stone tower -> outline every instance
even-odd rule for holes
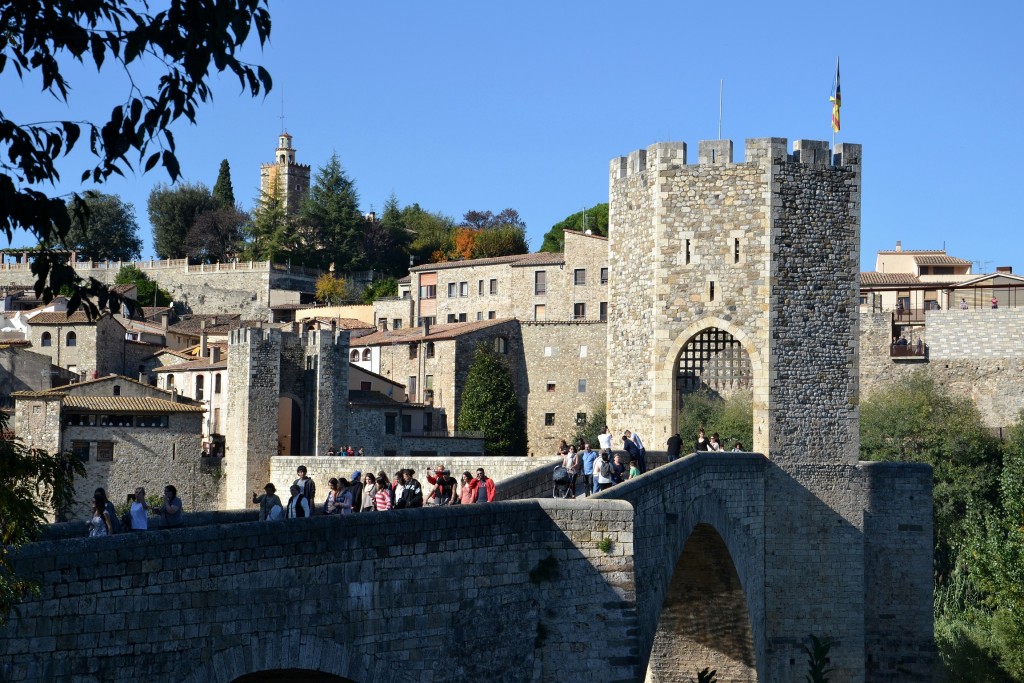
[[[261,164],[261,196],[272,195],[276,191],[287,213],[295,214],[301,206],[302,201],[308,194],[310,186],[310,165],[295,163],[295,150],[292,146],[292,136],[285,131],[280,135],[274,162]]]
[[[815,458],[828,443],[827,462],[855,463],[857,459],[858,381],[857,311],[859,261],[860,145],[839,144],[833,159],[826,142],[797,140],[790,155],[785,138],[748,139],[745,162],[734,164],[732,141],[702,141],[699,147],[697,164],[687,165],[686,143],[660,143],[612,161],[610,184],[610,292],[608,370],[609,424],[638,430],[651,444],[662,444],[675,430],[680,394],[685,385],[716,390],[739,386],[753,391],[754,443],[744,446],[778,460]]]

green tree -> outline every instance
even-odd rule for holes
[[[212,193],[222,209],[235,209],[236,205],[230,173],[230,168],[228,160],[224,158],[220,165],[217,179],[214,185]]]
[[[260,204],[246,228],[246,240],[242,254],[245,260],[282,262],[292,255],[297,241],[294,223],[292,219],[287,213],[275,187],[262,196]]]
[[[133,205],[114,195],[90,191],[81,196],[74,196],[68,202],[68,210],[72,217],[71,225],[64,239],[65,248],[75,250],[82,256],[95,260],[129,261],[140,257],[142,243],[138,235],[139,228]]]
[[[92,63],[98,70],[123,69],[132,82],[126,98],[113,105],[109,118],[97,122],[61,120],[22,124],[0,114],[0,144],[5,148],[5,162],[0,169],[0,225],[10,241],[17,229],[28,230],[44,245],[61,243],[72,225],[66,202],[42,190],[61,179],[61,158],[80,159],[68,153],[77,148],[84,129],[95,165],[81,176],[97,183],[140,167],[144,173],[162,164],[173,183],[181,174],[170,127],[182,117],[195,125],[198,105],[211,98],[210,71],[233,73],[253,97],[271,89],[271,77],[265,69],[241,60],[242,47],[254,27],[261,45],[269,38],[271,23],[265,0],[240,0],[173,2],[168,9],[152,14],[145,0],[84,0],[72,3],[47,0],[22,0],[0,4],[0,73],[12,68],[20,79],[39,78],[44,93],[68,106],[71,85],[61,68],[75,61]],[[101,281],[81,279],[61,255],[45,249],[36,256],[33,267],[37,290],[47,302],[65,284],[74,288],[68,304],[72,310],[83,304],[95,315],[101,307],[116,310],[121,303]],[[202,40],[184,40],[182,27],[188,27],[188,36],[202,36]]]
[[[473,244],[473,258],[480,258],[497,257],[509,255],[524,254],[529,252],[529,247],[526,237],[525,228],[511,225],[503,225],[503,226],[482,230],[476,234]]]
[[[454,222],[452,218],[441,213],[431,213],[424,210],[416,203],[405,207],[402,211],[402,219],[404,227],[414,236],[408,250],[416,265],[434,262],[439,260],[438,255],[443,259],[454,248]]]
[[[234,207],[208,210],[197,215],[185,238],[185,254],[192,263],[227,263],[239,253],[244,237],[244,230],[249,218],[246,214]]]
[[[311,232],[310,244],[318,247],[310,251],[306,259],[310,265],[327,270],[332,262],[338,272],[350,272],[364,269],[368,262],[364,249],[363,234],[366,223],[359,209],[355,185],[345,172],[336,153],[331,155],[326,165],[318,170],[308,196],[302,208],[300,220]]]
[[[374,301],[380,298],[385,297],[397,296],[398,292],[398,287],[397,280],[393,277],[373,282],[364,289],[362,297],[364,304],[370,304]]]
[[[200,183],[184,183],[173,186],[157,185],[151,191],[146,204],[153,230],[154,249],[159,257],[169,259],[187,257],[187,238],[199,215],[220,208],[218,202],[213,196],[208,187]]]
[[[481,431],[484,435],[486,456],[509,456],[526,454],[526,435],[523,411],[517,399],[510,369],[505,360],[484,343],[477,347],[463,388],[461,407],[457,417],[458,428],[463,431]]]
[[[409,245],[412,239],[412,235],[406,224],[396,196],[393,192],[385,202],[384,208],[380,221],[366,223],[364,238],[364,251],[370,260],[370,267],[387,275],[400,276],[408,272],[409,264]]]
[[[169,294],[163,290],[141,270],[133,265],[126,265],[121,267],[115,279],[115,284],[132,284],[136,286],[137,297],[136,301],[139,306],[169,306],[171,302]]]
[[[583,424],[577,424],[573,439],[574,443],[582,442],[591,444],[593,448],[597,448],[598,440],[598,436],[602,431],[607,422],[606,411],[606,400],[604,396],[601,396],[592,407]]]
[[[0,412],[0,624],[5,622],[11,609],[24,598],[36,592],[38,587],[29,580],[15,574],[11,559],[13,552],[23,545],[37,539],[42,525],[46,523],[48,513],[56,512],[58,516],[74,502],[74,479],[86,473],[81,461],[67,453],[52,455],[40,449],[28,449],[23,443],[8,436],[6,415]]]
[[[316,301],[320,303],[335,305],[342,303],[347,297],[347,285],[345,280],[341,278],[335,278],[333,274],[329,273],[323,273],[318,278],[315,284],[315,293]]]
[[[704,428],[708,435],[718,433],[723,447],[730,451],[735,442],[740,442],[746,450],[752,449],[753,420],[752,393],[748,391],[736,392],[724,399],[716,394],[705,391],[698,391],[684,396],[681,402],[678,427],[684,445],[695,441],[699,429]]]
[[[861,404],[861,458],[868,460],[915,462],[927,463],[933,468],[937,590],[949,579],[959,553],[975,530],[968,513],[971,509],[988,509],[998,504],[998,479],[1001,468],[1001,455],[998,442],[988,433],[971,398],[957,397],[938,387],[930,376],[923,372],[917,372],[869,395]]]
[[[579,231],[589,230],[596,235],[607,236],[609,220],[608,215],[608,203],[602,203],[591,208],[573,214],[554,225],[545,235],[539,251],[544,252],[560,253],[564,251],[564,230],[569,229]]]

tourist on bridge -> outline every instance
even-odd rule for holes
[[[110,524],[111,534],[119,534],[122,530],[120,520],[117,515],[116,509],[111,501],[110,501],[104,488],[100,487],[95,490],[94,494],[102,497],[105,502],[105,510],[106,516],[109,520]]]
[[[315,484],[311,478],[307,477],[307,469],[304,465],[300,465],[297,469],[298,478],[295,480],[294,484],[300,487],[302,493],[311,509],[315,509],[315,493],[316,489]]]
[[[721,443],[719,434],[716,432],[711,435],[708,445],[708,451],[720,452],[724,450],[724,449]]]
[[[443,469],[440,475],[436,477],[434,487],[428,497],[427,502],[428,505],[449,505],[458,502],[456,498],[456,490],[458,483],[451,475],[449,470]]]
[[[353,512],[360,512],[363,504],[363,493],[364,487],[361,478],[361,471],[357,470],[353,473],[352,481],[349,486],[352,498],[352,508]]]
[[[331,477],[329,481],[329,490],[324,505],[324,514],[329,515],[352,513],[352,502],[351,491],[348,490],[348,482],[344,478],[340,479]]]
[[[628,479],[633,479],[640,476],[641,473],[638,467],[635,459],[631,458],[629,462]]]
[[[623,443],[623,447],[626,452],[626,456],[631,460],[636,460],[642,472],[644,460],[643,449],[638,444],[633,434],[630,430],[626,430],[622,437]]]
[[[376,477],[372,472],[368,472],[365,476],[362,492],[362,503],[360,508],[360,512],[369,512],[374,510],[374,498],[376,494]]]
[[[667,454],[668,462],[672,462],[679,458],[682,447],[682,440],[679,433],[677,432],[667,440]]]
[[[486,476],[485,472],[482,468],[478,468],[476,472],[476,477],[473,481],[474,492],[473,493],[473,502],[478,503],[489,502],[493,502],[495,497],[495,485],[493,479]]]
[[[290,497],[287,508],[287,519],[307,518],[310,517],[311,509],[309,501],[301,491],[301,487],[297,484],[293,484],[290,488]]]
[[[613,482],[612,476],[613,474],[613,468],[609,454],[606,452],[602,452],[600,459],[596,461],[595,476],[595,481],[599,490],[603,491],[612,486]]]
[[[259,505],[259,521],[268,521],[270,512],[274,506],[283,507],[280,497],[276,495],[276,486],[272,483],[267,483],[264,488],[265,494],[259,495],[254,491],[252,498],[252,502]]]
[[[163,528],[179,528],[184,526],[183,509],[182,502],[177,494],[176,487],[169,484],[164,488],[164,502],[156,511],[161,518]]]
[[[699,429],[695,447],[695,452],[704,452],[708,451],[709,447],[709,442],[706,436],[705,431],[703,427],[699,428]]]
[[[581,469],[580,456],[573,445],[569,445],[567,450],[563,455],[563,465],[569,474],[570,478],[569,489],[573,498],[576,494],[576,483]]]
[[[423,496],[421,484],[414,477],[414,470],[410,469],[405,469],[401,471],[402,482],[400,487],[396,489],[396,500],[395,507],[400,509],[409,508],[419,508],[423,506]]]
[[[460,481],[458,504],[469,504],[473,502],[473,497],[475,492],[474,479],[472,475],[469,471],[464,471]]]
[[[131,499],[127,516],[130,523],[129,530],[136,531],[144,531],[148,529],[148,514],[150,507],[146,500],[145,488],[141,487],[137,487]]]
[[[87,523],[88,537],[96,537],[113,535],[113,531],[110,518],[106,510],[108,501],[105,496],[98,493],[93,497],[92,515]]]
[[[609,428],[606,424],[598,437],[600,451],[602,455],[607,453],[610,459],[611,455],[611,446],[612,436]]]
[[[373,509],[377,511],[385,511],[393,509],[392,497],[393,493],[389,482],[385,472],[381,471],[376,478],[376,489],[374,493],[373,504]]]
[[[585,442],[581,456],[582,472],[583,472],[585,493],[588,496],[597,491],[594,474],[594,469],[595,461],[600,457],[596,451],[592,450],[589,442]]]

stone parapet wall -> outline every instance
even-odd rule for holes
[[[86,670],[90,679],[112,683],[153,679],[191,683],[229,682],[248,673],[293,668],[314,669],[355,681],[494,680],[498,671],[506,681],[563,680],[570,662],[578,680],[638,680],[631,507],[619,502],[524,501],[303,520],[244,523],[34,544],[19,552],[17,570],[42,582],[42,595],[22,605],[0,632],[0,679],[13,683],[81,681]],[[607,552],[597,546],[603,537],[613,544]],[[487,656],[453,656],[453,649]]]
[[[960,310],[955,308],[948,310],[927,311],[925,318],[930,361],[960,360],[1024,359],[1024,346],[1021,342],[1024,337],[1024,308],[1012,309],[986,309]]]

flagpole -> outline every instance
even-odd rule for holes
[[[718,125],[718,140],[722,140],[722,122],[723,100],[724,83],[724,79],[720,79],[720,93]]]

